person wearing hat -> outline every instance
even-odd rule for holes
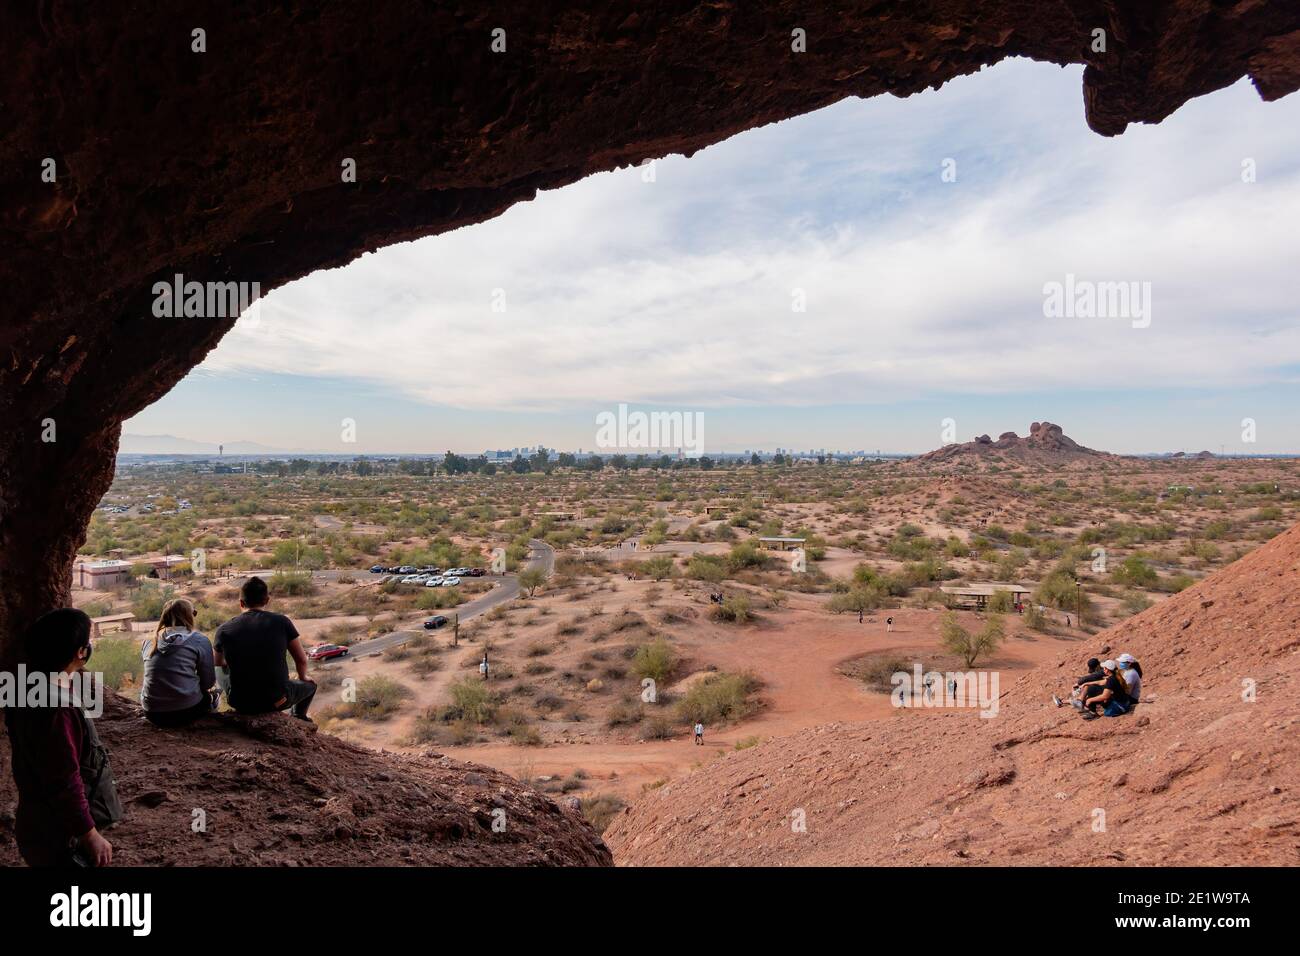
[[[1119,675],[1119,667],[1116,661],[1108,659],[1102,662],[1102,669],[1106,676],[1100,692],[1085,700],[1082,716],[1086,719],[1094,719],[1099,716],[1116,717],[1126,713],[1131,703],[1127,690],[1127,684]],[[1100,715],[1096,710],[1102,708]]]
[[[1121,669],[1120,674],[1126,685],[1126,689],[1132,703],[1136,704],[1140,698],[1142,677],[1140,665],[1130,653],[1122,653],[1116,659]]]

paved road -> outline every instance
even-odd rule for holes
[[[445,612],[449,618],[454,614],[459,615],[459,620],[464,623],[516,598],[520,591],[518,576],[512,572],[502,576],[479,579],[493,581],[496,585],[493,589],[477,598]],[[426,612],[389,633],[373,639],[351,645],[350,656],[354,658],[374,653],[402,644],[419,634],[424,633],[423,621],[437,612]],[[532,549],[525,569],[540,568],[548,577],[554,572],[555,552],[551,546],[538,539],[531,539],[530,544]]]

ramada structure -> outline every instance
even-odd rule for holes
[[[54,3],[11,4],[0,32],[0,79],[6,118],[0,129],[0,279],[7,307],[0,339],[0,655],[33,617],[68,600],[73,562],[91,514],[111,482],[122,421],[160,398],[208,353],[236,321],[232,316],[169,318],[150,308],[160,280],[257,284],[262,293],[321,268],[340,266],[367,251],[482,221],[544,189],[672,153],[688,154],[747,129],[817,109],[849,96],[910,95],[1010,57],[1084,66],[1080,110],[1099,135],[1118,135],[1131,123],[1158,123],[1188,100],[1249,77],[1265,100],[1300,88],[1300,3],[1290,0],[852,0],[834,4],[755,0],[426,3],[282,2],[255,9],[176,0],[166,6],[103,4],[79,11]]]

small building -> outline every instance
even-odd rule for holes
[[[1013,603],[1020,603],[1026,600],[1032,592],[1031,588],[1017,584],[992,582],[975,584],[964,586],[944,585],[940,587],[941,592],[954,598],[954,604],[960,607],[977,610],[984,610],[993,595],[1000,591],[1010,593]]]
[[[806,542],[806,538],[802,537],[778,536],[762,536],[758,538],[760,547],[769,550],[788,551],[803,548]]]
[[[706,516],[714,517],[724,515],[727,513],[728,509],[726,505],[705,505],[704,512]]]
[[[187,559],[181,555],[174,554],[161,557],[145,559],[143,563],[147,564],[153,569],[148,576],[166,580],[170,579],[174,569],[179,565],[184,565]]]
[[[81,589],[98,590],[108,590],[130,583],[132,563],[122,560],[99,560],[95,561],[78,561],[73,566],[73,586]]]
[[[549,518],[557,523],[570,522],[576,517],[574,512],[554,510],[555,511],[545,511],[537,513],[537,517],[542,518]]]

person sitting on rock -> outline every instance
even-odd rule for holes
[[[1116,659],[1121,669],[1120,673],[1126,684],[1126,689],[1133,704],[1138,704],[1141,692],[1142,674],[1140,663],[1129,653],[1122,653]]]
[[[90,617],[78,609],[64,607],[41,616],[24,635],[22,644],[30,677],[43,682],[44,696],[39,706],[6,706],[4,714],[11,752],[11,765],[18,796],[13,826],[19,853],[30,866],[65,867],[107,866],[112,862],[113,846],[100,832],[116,823],[123,815],[107,750],[101,745],[92,720],[77,697],[73,676],[84,669],[92,654]]]
[[[1094,719],[1099,716],[1116,717],[1126,713],[1132,703],[1124,679],[1119,676],[1119,666],[1115,660],[1105,660],[1101,666],[1106,675],[1100,692],[1084,700],[1083,717],[1087,719]]]
[[[1071,705],[1082,710],[1082,701],[1088,696],[1100,692],[1100,686],[1104,681],[1105,675],[1101,668],[1100,660],[1094,657],[1087,660],[1088,673],[1075,679],[1073,688],[1068,699]],[[1056,695],[1052,695],[1052,701],[1057,707],[1061,707],[1066,702]]]
[[[213,649],[207,638],[194,629],[195,617],[193,605],[187,599],[179,598],[167,603],[162,610],[155,635],[143,643],[141,651],[144,664],[141,703],[147,720],[158,727],[177,727],[186,725],[212,712],[216,699],[211,691],[216,683]]]
[[[287,616],[265,610],[270,590],[261,578],[254,576],[245,581],[240,590],[240,605],[244,612],[219,626],[215,633],[215,665],[227,672],[229,684],[228,698],[231,707],[240,714],[260,714],[290,709],[294,717],[310,722],[308,710],[318,686],[308,676],[308,660],[297,631]],[[286,654],[292,657],[297,671],[298,680],[289,679]]]

